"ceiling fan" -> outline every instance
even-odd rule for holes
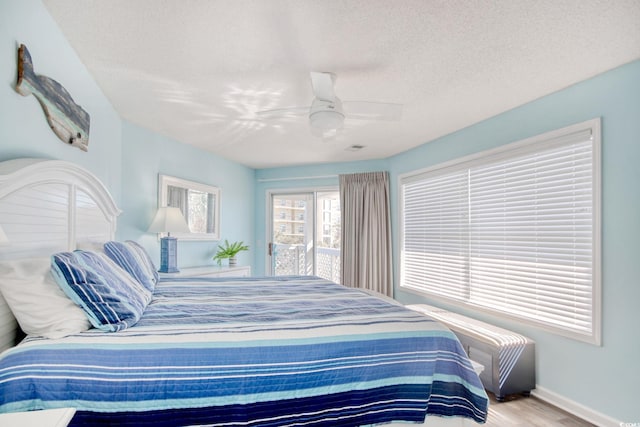
[[[368,101],[342,101],[335,95],[334,88],[336,77],[335,73],[325,72],[311,72],[310,75],[313,92],[315,96],[310,106],[282,108],[258,111],[256,114],[261,117],[269,118],[276,117],[287,117],[293,115],[308,115],[312,133],[317,136],[325,137],[334,136],[338,130],[343,128],[345,118],[350,119],[395,121],[400,119],[402,115],[402,104],[376,102]]]

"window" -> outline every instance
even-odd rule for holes
[[[600,342],[599,214],[600,192],[600,121],[596,119],[473,156],[401,177],[401,287],[459,303],[522,319],[564,335],[596,344]]]
[[[340,241],[341,237],[340,216],[340,196],[337,188],[316,188],[268,191],[268,197],[270,201],[271,222],[267,237],[269,241],[269,250],[267,256],[268,273],[275,275],[316,275],[336,282],[340,282]],[[280,222],[277,218],[278,207],[285,204],[300,214],[293,217],[286,223],[288,227],[287,232],[283,229],[277,230]],[[331,209],[328,215],[324,210],[328,205]]]

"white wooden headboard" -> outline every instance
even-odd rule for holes
[[[40,257],[47,257],[56,252],[74,250],[80,245],[103,242],[114,239],[117,218],[120,213],[112,197],[101,181],[88,171],[72,163],[57,160],[35,159],[15,159],[0,163],[0,225],[9,239],[9,244],[0,246],[0,260]],[[4,300],[0,295],[0,351],[14,345],[17,334],[17,323]]]

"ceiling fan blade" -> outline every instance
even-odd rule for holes
[[[310,110],[309,105],[304,107],[292,107],[263,110],[255,112],[257,116],[265,118],[278,117],[290,117],[295,116],[308,115]]]
[[[347,118],[351,119],[374,120],[396,121],[401,119],[402,115],[403,105],[400,104],[362,101],[343,101],[343,110]]]
[[[318,99],[326,101],[334,101],[336,97],[334,90],[334,86],[336,75],[332,73],[326,72],[310,72],[311,80],[314,94]]]

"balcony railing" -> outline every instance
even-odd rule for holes
[[[275,275],[313,275],[312,263],[307,263],[305,245],[273,244],[273,257],[275,264]],[[316,275],[323,278],[339,283],[340,281],[340,249],[318,247],[316,254]]]

